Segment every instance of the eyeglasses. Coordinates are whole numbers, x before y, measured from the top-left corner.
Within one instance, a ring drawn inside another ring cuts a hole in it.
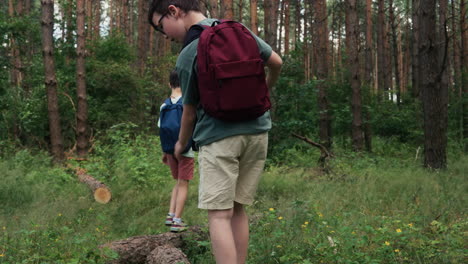
[[[169,11],[166,12],[162,15],[158,21],[157,25],[153,25],[154,29],[159,32],[165,35],[166,35],[166,34],[163,29],[162,23],[161,22],[163,18],[169,14]]]

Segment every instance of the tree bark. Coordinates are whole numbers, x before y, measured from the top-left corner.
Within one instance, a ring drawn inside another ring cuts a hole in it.
[[[148,256],[146,260],[146,264],[170,264],[174,263],[181,264],[190,264],[190,263],[187,257],[180,249],[173,247],[165,245],[166,246],[160,246],[155,248]]]
[[[86,51],[85,15],[84,0],[77,0],[77,58],[76,65],[77,99],[78,99],[76,116],[77,122],[76,138],[77,140],[77,155],[80,157],[86,157],[88,150],[88,129],[87,125],[88,113],[87,105],[86,82],[86,72],[85,61]]]
[[[94,199],[99,203],[103,204],[107,204],[111,199],[112,195],[110,190],[106,185],[87,174],[86,170],[79,168],[75,168],[75,172],[78,177],[78,180],[88,186],[93,194]]]
[[[23,79],[23,67],[21,59],[20,48],[19,42],[14,35],[9,36],[10,43],[11,61],[10,80],[11,84],[19,88],[21,86]],[[9,14],[11,18],[18,17],[22,16],[23,9],[22,5],[22,1],[17,1],[16,7],[15,9],[13,0],[9,0]]]
[[[290,0],[284,0],[284,16],[285,14],[284,21],[284,53],[287,54],[289,53],[290,49]]]
[[[53,16],[54,8],[54,4],[53,0],[41,0],[42,14],[41,24],[42,32],[42,44],[44,61],[45,77],[45,86],[47,90],[48,112],[49,127],[51,146],[51,151],[55,161],[62,161],[64,157],[62,136],[61,134],[60,117],[58,105],[57,90],[57,81],[55,71],[53,35],[53,26],[54,20]]]
[[[113,264],[145,263],[150,260],[153,261],[155,257],[152,255],[157,255],[160,250],[164,248],[171,249],[171,253],[173,248],[180,248],[184,246],[184,239],[187,238],[194,239],[198,241],[203,241],[208,239],[208,235],[198,226],[191,226],[187,232],[181,233],[164,233],[156,235],[135,236],[122,240],[111,242],[100,246],[100,248],[108,248],[118,253],[120,257],[116,260],[111,262]],[[166,264],[173,263],[175,262],[169,262]],[[176,253],[180,255],[180,251]],[[154,264],[159,262],[153,262]],[[157,251],[153,250],[157,249]]]
[[[234,18],[233,9],[233,0],[222,0],[224,9],[223,18],[225,19],[232,20]]]
[[[372,4],[372,0],[366,0],[366,33],[365,56],[365,72],[364,77],[366,90],[366,94],[364,97],[364,102],[367,106],[371,104],[373,81],[373,35]],[[370,153],[372,150],[372,131],[370,122],[371,122],[370,112],[366,107],[363,112],[364,112],[364,135],[366,150]]]
[[[423,106],[424,124],[424,166],[428,168],[439,169],[446,167],[446,154],[447,138],[446,134],[447,128],[447,102],[448,96],[446,87],[442,87],[442,75],[444,70],[443,66],[440,62],[440,46],[439,46],[436,32],[437,28],[436,17],[436,0],[426,0],[420,2],[419,21],[419,44],[420,82],[419,80]]]
[[[385,46],[385,42],[386,38],[385,35],[386,31],[385,20],[385,0],[378,0],[378,16],[377,37],[378,41],[377,42],[378,64],[378,88],[381,94],[386,94],[389,88],[386,81],[387,79],[386,74],[387,76],[386,66],[387,68],[387,60]]]
[[[93,20],[94,18],[93,25],[93,40],[96,40],[100,38],[100,31],[101,13],[101,0],[94,0],[93,3]]]
[[[396,98],[398,106],[400,104],[401,88],[400,69],[400,65],[398,49],[398,44],[399,42],[397,40],[398,36],[396,19],[394,13],[394,11],[393,0],[389,0],[389,15],[391,31],[392,41],[392,46],[393,58],[395,75],[396,91]]]
[[[212,18],[219,18],[220,14],[219,16],[218,1],[219,0],[209,0],[210,7],[209,12],[210,10],[210,14]]]
[[[138,13],[138,53],[137,51],[138,59],[138,70],[141,77],[144,73],[146,64],[147,53],[149,46],[149,32],[150,26],[147,21],[147,17],[149,8],[149,2],[145,0],[139,0]]]
[[[255,35],[258,35],[258,27],[257,4],[257,0],[250,0],[250,28]]]
[[[462,73],[461,97],[463,101],[462,111],[463,121],[463,137],[465,141],[465,151],[468,152],[468,143],[467,145],[466,140],[468,137],[468,102],[467,98],[468,90],[468,31],[467,16],[468,8],[466,4],[466,0],[460,0],[460,20],[461,42],[461,75]]]
[[[331,127],[331,120],[329,112],[329,105],[327,95],[328,71],[328,40],[329,38],[326,0],[316,0],[313,5],[314,11],[314,30],[318,43],[314,46],[317,50],[313,53],[318,57],[316,58],[317,66],[316,64],[318,84],[317,82],[318,94],[319,120],[319,131],[320,143],[324,145],[327,149],[332,146]]]
[[[273,42],[272,37],[272,32],[270,22],[271,24],[271,19],[270,19],[272,15],[271,11],[273,4],[271,0],[265,0],[263,1],[264,19],[264,39],[268,44],[272,46]]]
[[[419,87],[420,89],[419,79],[420,81],[419,72],[419,56],[418,52],[419,46],[419,12],[420,0],[412,0],[412,22],[413,26],[412,35],[412,94],[414,98],[418,98],[420,94]]]
[[[243,12],[244,4],[243,0],[238,0],[238,22],[242,23],[243,19]]]
[[[352,126],[352,143],[354,151],[362,151],[364,146],[364,142],[362,124],[362,108],[360,83],[359,74],[359,56],[358,52],[359,48],[359,25],[358,21],[356,0],[346,0],[346,43],[349,77],[352,90],[352,111],[353,115]]]

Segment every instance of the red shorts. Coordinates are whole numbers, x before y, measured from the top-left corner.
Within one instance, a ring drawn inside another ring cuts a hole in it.
[[[192,180],[193,178],[194,164],[194,158],[184,157],[183,156],[181,160],[178,160],[171,154],[164,153],[163,158],[163,163],[169,166],[171,171],[171,173],[174,179]]]

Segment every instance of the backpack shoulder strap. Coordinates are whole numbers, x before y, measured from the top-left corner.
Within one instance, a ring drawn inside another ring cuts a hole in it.
[[[172,102],[170,97],[166,99],[165,99],[164,103],[167,107],[168,106],[172,105]]]

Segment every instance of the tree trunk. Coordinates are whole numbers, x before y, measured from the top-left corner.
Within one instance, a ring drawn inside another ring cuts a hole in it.
[[[302,27],[301,23],[302,19],[301,8],[302,10],[301,1],[295,1],[295,38],[297,43],[301,42],[301,31]]]
[[[88,117],[86,87],[86,81],[85,58],[86,54],[85,19],[85,15],[84,0],[77,0],[77,57],[76,66],[77,98],[78,100],[76,117],[77,121],[76,137],[77,139],[77,155],[80,157],[86,157],[88,150],[88,134],[87,121]]]
[[[44,61],[45,77],[45,86],[47,90],[48,111],[49,127],[51,146],[51,151],[55,161],[62,161],[64,157],[62,136],[61,134],[60,117],[58,105],[57,90],[57,82],[55,72],[53,34],[53,28],[54,18],[53,14],[54,10],[54,0],[41,0],[42,14],[41,24],[42,32],[42,44]]]
[[[75,171],[79,181],[87,185],[90,189],[96,202],[103,204],[107,204],[111,199],[112,196],[110,190],[106,185],[87,174],[86,170],[80,168],[76,168]],[[81,0],[78,0],[77,4],[78,2]]]
[[[238,7],[238,22],[242,23],[243,19],[243,12],[244,4],[243,0],[239,0]]]
[[[453,62],[454,74],[454,78],[453,76],[455,87],[460,90],[461,85],[461,76],[462,78],[461,72],[460,51],[460,39],[458,34],[459,30],[456,20],[457,14],[455,10],[456,2],[457,1],[453,0],[451,2],[451,14],[452,20],[451,18],[452,24],[451,23],[452,29],[452,46],[453,56],[452,60]]]
[[[21,86],[23,78],[23,67],[21,59],[20,48],[19,42],[12,34],[9,38],[10,41],[11,63],[12,66],[10,72],[10,81],[12,85],[19,88]],[[18,17],[22,16],[22,12],[23,10],[22,5],[22,1],[17,1],[16,9],[14,6],[13,0],[9,0],[9,14],[11,18]]]
[[[279,34],[276,40],[277,44],[277,49],[280,56],[282,56],[282,37],[284,22],[284,1],[282,1],[281,4],[279,15]]]
[[[354,151],[362,151],[364,146],[364,142],[362,124],[362,109],[359,73],[359,56],[358,52],[359,48],[359,25],[358,21],[356,0],[346,0],[346,47],[348,59],[348,66],[350,82],[352,90],[352,111],[353,115],[352,126],[352,143]]]
[[[145,263],[150,264],[170,264],[174,263],[181,264],[190,264],[190,263],[187,257],[180,249],[170,246],[164,245],[166,246],[160,246],[155,248],[148,256]]]
[[[331,129],[331,120],[329,112],[329,105],[327,95],[328,71],[328,40],[329,38],[326,0],[315,0],[313,7],[315,11],[314,18],[315,35],[317,36],[318,43],[315,45],[316,49],[317,65],[316,66],[318,83],[317,81],[318,94],[319,118],[319,131],[320,143],[324,145],[326,148],[330,148],[332,144]]]
[[[385,31],[386,33],[385,26],[385,9],[384,0],[378,0],[378,16],[377,37],[378,41],[377,42],[378,64],[378,88],[381,94],[385,94],[388,89],[386,81],[386,73],[387,75],[386,68],[387,66],[385,46]]]
[[[364,102],[367,106],[371,104],[373,81],[373,51],[373,35],[372,4],[372,0],[366,0],[366,34],[365,57],[365,71],[364,78],[365,80],[366,94],[364,97]],[[364,112],[364,134],[366,150],[370,153],[372,150],[372,133],[370,115],[370,111],[366,107],[363,112]]]
[[[191,226],[187,232],[179,233],[164,233],[156,235],[135,236],[122,240],[111,242],[100,246],[100,248],[108,248],[118,253],[119,257],[118,259],[111,262],[113,264],[144,263],[149,263],[146,261],[155,261],[154,255],[158,252],[152,252],[156,249],[160,250],[162,246],[169,249],[176,248],[180,248],[184,246],[184,239],[189,239],[199,241],[204,241],[208,239],[208,235],[198,226]],[[165,263],[163,262],[148,262],[151,263]],[[166,264],[174,263],[176,262],[169,262]],[[176,253],[180,256],[180,252]]]
[[[426,0],[420,2],[419,21],[419,45],[420,85],[423,106],[424,124],[424,166],[430,168],[438,169],[446,167],[446,152],[447,138],[446,134],[447,128],[447,87],[442,87],[441,81],[444,68],[442,66],[439,60],[440,56],[439,53],[440,47],[438,43],[436,31],[437,30],[436,17],[436,0]]]
[[[289,46],[290,40],[290,0],[284,0],[284,16],[285,14],[284,21],[284,53],[287,54],[289,53],[290,49],[290,44]]]
[[[400,74],[400,66],[399,62],[398,45],[399,42],[397,40],[398,36],[396,35],[398,34],[397,29],[397,24],[395,20],[393,1],[394,0],[389,0],[389,9],[390,23],[392,40],[393,62],[394,60],[395,81],[396,85],[396,98],[398,106],[400,103],[401,88],[400,83],[401,85]]]
[[[468,152],[468,143],[467,145],[466,140],[468,137],[468,102],[467,98],[468,90],[468,25],[466,21],[467,17],[467,11],[468,7],[466,5],[466,0],[460,0],[460,20],[461,42],[461,52],[460,50],[461,58],[461,75],[462,73],[461,97],[463,101],[463,107],[462,111],[463,121],[463,137],[465,141],[465,151]]]
[[[149,46],[149,31],[150,27],[147,21],[147,17],[149,8],[149,2],[145,0],[139,0],[138,13],[138,53],[137,51],[138,59],[138,70],[141,77],[144,73],[146,64],[147,53]]]
[[[263,4],[264,16],[264,39],[269,45],[273,46],[272,34],[271,25],[270,26],[271,20],[271,16],[273,15],[271,12],[271,11],[273,4],[271,0],[264,0]]]
[[[94,17],[93,26],[93,40],[101,39],[100,38],[100,31],[101,13],[101,0],[94,0],[93,3],[93,19]]]
[[[224,8],[223,18],[225,19],[232,20],[234,18],[233,9],[233,0],[222,0],[223,5],[222,5]]]
[[[269,20],[270,19],[269,25],[270,23],[270,32],[272,35],[269,43],[275,50],[279,50],[277,42],[278,30],[278,13],[280,5],[279,4],[279,0],[270,0],[273,2],[272,3]]]
[[[210,14],[212,18],[219,18],[219,17],[218,0],[209,0],[210,7],[209,12],[210,10]]]
[[[419,79],[420,81],[419,72],[419,56],[418,52],[419,46],[419,12],[420,0],[412,0],[412,21],[413,25],[412,36],[412,94],[414,98],[418,98],[420,94],[419,87],[420,89]]]
[[[255,35],[258,35],[258,27],[257,4],[257,0],[250,0],[250,28]]]

